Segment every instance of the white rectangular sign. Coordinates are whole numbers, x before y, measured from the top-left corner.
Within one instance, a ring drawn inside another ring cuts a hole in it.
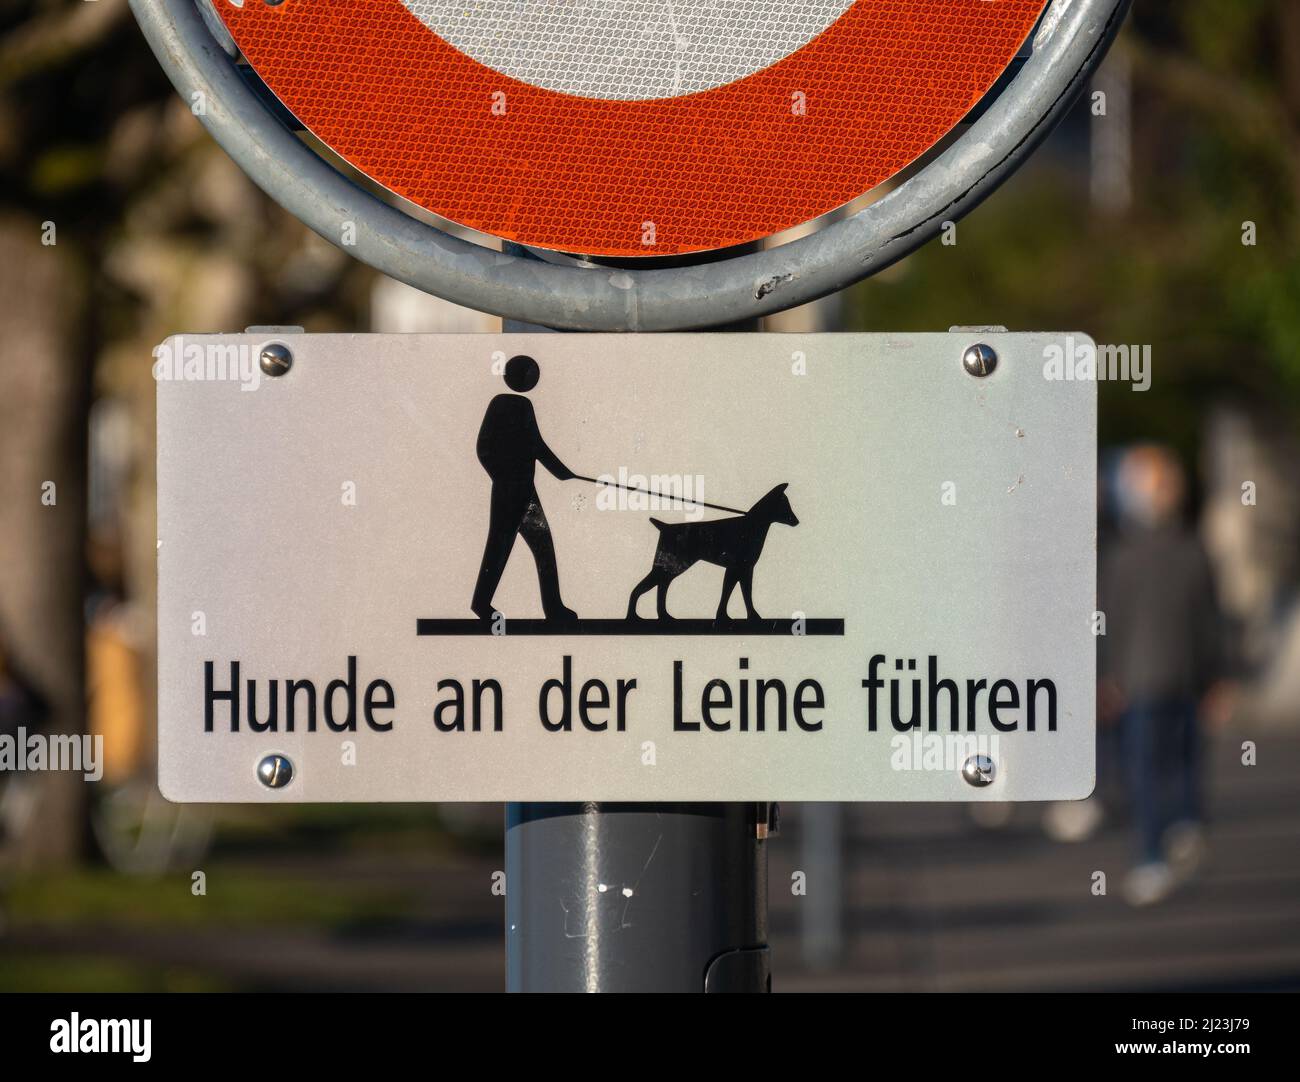
[[[1031,800],[1083,798],[1094,782],[1096,384],[1068,378],[1071,356],[1092,347],[1084,336],[961,332],[887,335],[284,335],[291,367],[273,378],[259,366],[265,335],[175,336],[157,350],[160,787],[182,801],[504,801]],[[997,356],[987,376],[967,372],[962,354],[977,342]]]

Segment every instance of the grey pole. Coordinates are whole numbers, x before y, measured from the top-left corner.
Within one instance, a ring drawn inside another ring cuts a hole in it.
[[[702,803],[515,803],[506,805],[506,924],[507,990],[513,992],[585,991],[770,992],[770,957],[767,942],[767,838],[772,813],[768,804]],[[502,327],[507,332],[546,331],[550,328],[507,320]],[[509,243],[504,252],[522,258],[537,258],[528,249]],[[724,329],[757,331],[760,323],[754,320]]]
[[[507,989],[512,992],[591,991],[763,992],[771,990],[767,935],[767,879],[766,804],[507,804],[506,859],[507,881]]]

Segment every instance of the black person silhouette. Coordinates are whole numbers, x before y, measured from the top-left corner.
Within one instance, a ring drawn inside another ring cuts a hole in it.
[[[519,354],[506,362],[503,379],[514,394],[500,393],[488,405],[477,439],[477,457],[492,480],[488,536],[470,608],[480,619],[489,620],[495,615],[492,600],[518,535],[522,536],[535,558],[545,616],[549,621],[573,621],[578,615],[562,603],[552,535],[534,484],[535,465],[539,462],[560,481],[576,477],[549,448],[540,434],[531,401],[522,395],[536,386],[541,372],[534,358]]]

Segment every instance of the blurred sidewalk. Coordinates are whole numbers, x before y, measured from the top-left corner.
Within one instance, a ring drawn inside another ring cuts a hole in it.
[[[1018,806],[1008,827],[991,832],[974,826],[962,806],[849,805],[846,823],[846,951],[841,968],[813,973],[800,965],[797,907],[806,901],[790,894],[791,873],[798,868],[800,807],[791,804],[771,851],[771,922],[775,989],[782,991],[867,990],[1124,990],[1300,987],[1300,732],[1255,733],[1259,766],[1240,766],[1241,735],[1219,736],[1209,748],[1211,853],[1199,876],[1162,905],[1136,912],[1124,903],[1118,887],[1131,858],[1129,833],[1113,822],[1091,841],[1072,845],[1053,844],[1040,832],[1041,805]],[[98,986],[487,991],[503,988],[502,921],[505,900],[490,893],[492,871],[503,866],[497,850],[425,852],[422,845],[354,845],[345,852],[312,852],[278,843],[209,859],[208,898],[191,900],[184,874],[143,888],[171,893],[172,918],[145,919],[126,909],[97,922],[21,911],[0,941],[0,971],[8,971],[7,984],[88,989]],[[255,896],[250,916],[226,925],[213,912],[235,885]],[[1108,895],[1091,894],[1092,873],[1107,872]]]
[[[1115,821],[1086,843],[1059,844],[1046,839],[1039,826],[1042,805],[1020,805],[1007,828],[981,831],[957,807],[891,805],[851,805],[845,831],[852,868],[846,870],[846,957],[842,970],[811,974],[798,965],[797,899],[789,896],[790,873],[798,866],[797,807],[791,807],[792,826],[773,853],[771,873],[771,938],[775,956],[774,988],[784,991],[873,990],[877,991],[1198,990],[1225,988],[1300,988],[1300,804],[1295,793],[1300,770],[1300,733],[1271,733],[1212,737],[1207,748],[1210,853],[1199,874],[1162,905],[1135,911],[1121,897],[1120,884],[1132,861],[1132,837]],[[1260,765],[1248,768],[1240,764],[1242,739],[1256,740]],[[1091,894],[1092,874],[1106,872],[1107,896]]]

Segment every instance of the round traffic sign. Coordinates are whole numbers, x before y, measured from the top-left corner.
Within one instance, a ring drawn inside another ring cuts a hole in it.
[[[938,143],[991,87],[1032,31],[1046,0],[367,0],[363,4],[336,0],[213,0],[246,60],[290,111],[329,148],[374,181],[447,220],[520,243],[579,254],[628,257],[666,255],[730,247],[768,236],[832,211],[896,174]]]

